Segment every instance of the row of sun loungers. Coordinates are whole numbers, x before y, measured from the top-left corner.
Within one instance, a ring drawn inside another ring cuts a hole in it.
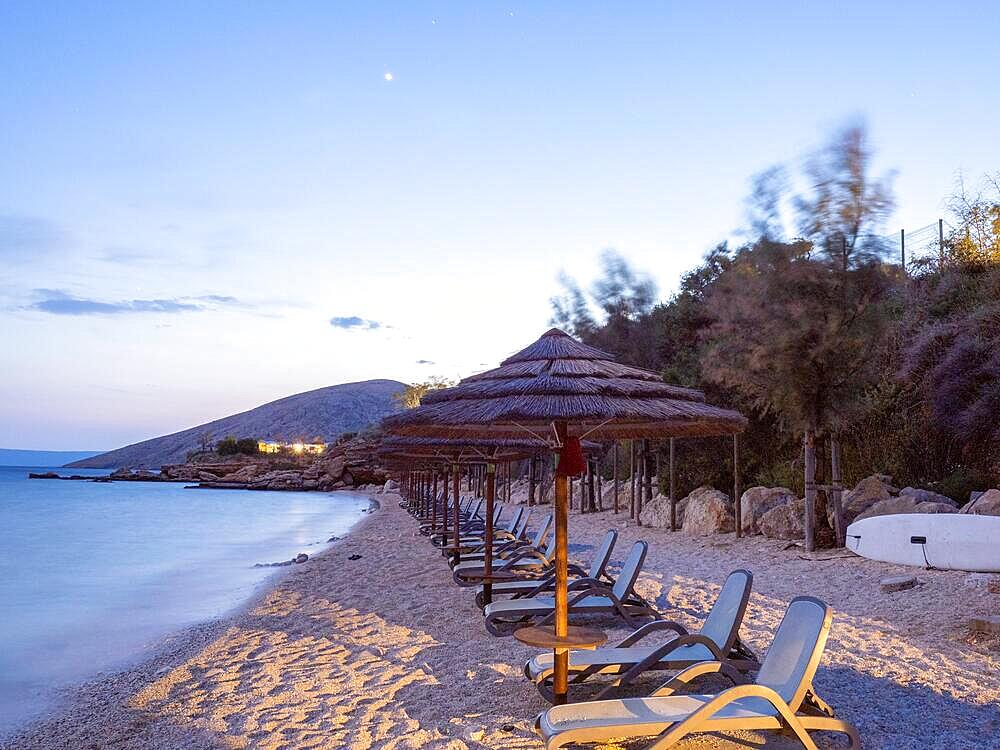
[[[817,750],[809,732],[826,731],[846,734],[853,748],[861,748],[855,727],[835,717],[831,708],[818,697],[812,683],[832,624],[832,609],[817,599],[802,595],[791,602],[762,661],[739,639],[754,579],[748,570],[736,570],[730,573],[697,632],[666,619],[634,590],[649,548],[645,541],[634,542],[616,576],[607,571],[618,535],[610,529],[596,549],[588,568],[570,565],[569,616],[617,616],[636,629],[611,647],[569,651],[570,686],[593,685],[591,700],[553,706],[539,715],[534,725],[548,748],[603,742],[622,737],[650,739],[649,748],[668,748],[693,733],[739,730],[779,730],[794,735],[807,749]],[[462,587],[477,586],[476,601],[483,610],[486,630],[496,636],[509,635],[525,624],[550,624],[554,617],[553,541],[547,541],[554,520],[548,514],[529,539],[525,538],[532,511],[519,506],[504,525],[499,523],[504,511],[498,506],[495,522],[490,600],[486,602],[482,502],[468,500],[460,510],[460,561],[453,561],[453,578]],[[552,701],[553,654],[544,652],[525,663],[523,672],[546,700]],[[618,697],[654,670],[676,673],[646,697]],[[717,693],[692,694],[685,692],[706,675],[720,675],[733,685]],[[444,549],[454,540],[434,535],[437,530],[423,523],[420,531]]]

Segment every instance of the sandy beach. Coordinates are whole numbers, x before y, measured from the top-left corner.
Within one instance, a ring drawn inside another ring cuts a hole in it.
[[[448,568],[392,494],[378,495],[381,506],[329,550],[286,572],[232,617],[180,633],[167,641],[156,659],[76,689],[62,710],[9,739],[5,748],[263,748],[274,750],[301,748],[540,748],[532,729],[533,717],[547,706],[520,671],[533,652],[513,639],[488,636],[470,590],[455,587]],[[671,619],[696,626],[728,571],[742,566],[755,572],[754,589],[743,630],[744,639],[758,652],[764,652],[789,599],[804,592],[826,600],[836,610],[833,631],[815,684],[821,696],[859,729],[865,748],[1000,748],[1000,647],[996,641],[967,634],[969,616],[997,610],[1000,596],[966,585],[967,573],[905,569],[857,558],[841,550],[811,559],[777,541],[728,535],[700,538],[627,524],[627,516],[604,512],[570,517],[571,556],[585,557],[609,526],[621,530],[614,561],[619,563],[633,540],[648,539],[651,551],[638,589]],[[795,747],[784,737],[748,732],[726,737],[706,736],[687,739],[684,748]],[[917,588],[889,594],[879,592],[879,578],[904,572],[918,575]],[[844,747],[844,739],[820,734],[821,747]],[[603,620],[612,637],[626,631],[616,622]],[[643,685],[650,689],[666,678],[653,676]]]

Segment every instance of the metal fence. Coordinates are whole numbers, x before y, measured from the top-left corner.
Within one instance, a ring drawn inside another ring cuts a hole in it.
[[[898,234],[881,236],[881,241],[886,253],[887,259],[893,258],[910,273],[924,270],[930,267],[941,267],[944,263],[947,238],[954,228],[950,223],[939,218],[936,222],[912,230],[900,229]]]

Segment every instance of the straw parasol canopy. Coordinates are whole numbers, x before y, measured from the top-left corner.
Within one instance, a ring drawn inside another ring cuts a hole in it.
[[[747,421],[740,413],[707,404],[702,391],[666,384],[657,373],[614,362],[612,355],[577,341],[559,329],[551,329],[533,344],[503,361],[499,367],[464,379],[457,386],[427,393],[419,407],[385,418],[384,425],[399,435],[450,437],[455,438],[490,437],[523,438],[531,436],[552,443],[551,424],[565,422],[568,436],[601,439],[684,437],[702,437],[742,433]]]
[[[465,379],[456,386],[427,394],[419,407],[386,418],[383,423],[390,432],[403,435],[451,438],[515,438],[530,435],[550,445],[559,455],[555,481],[555,579],[553,632],[546,637],[554,652],[553,690],[556,703],[568,700],[568,650],[577,642],[568,621],[568,481],[585,467],[580,439],[590,436],[596,439],[696,437],[737,434],[745,428],[746,419],[737,412],[709,405],[700,391],[668,385],[657,373],[616,363],[610,354],[577,341],[558,329],[551,329],[533,344],[503,361],[500,367]]]
[[[389,436],[383,439],[376,450],[380,460],[397,464],[414,463],[431,464],[436,463],[467,464],[498,463],[523,460],[550,451],[550,445],[529,435],[527,439],[495,438],[444,438],[401,436]],[[581,450],[590,455],[598,455],[604,449],[598,442],[583,441]]]
[[[445,438],[388,436],[382,440],[376,451],[380,459],[396,459],[433,462],[464,463],[479,463],[513,461],[524,459],[548,450],[548,446],[540,440],[519,440],[499,438]]]

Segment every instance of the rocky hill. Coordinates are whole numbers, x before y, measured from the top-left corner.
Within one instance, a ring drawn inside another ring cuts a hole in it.
[[[140,442],[69,464],[73,468],[158,468],[162,465],[183,462],[189,452],[197,450],[204,435],[210,434],[215,441],[230,436],[289,441],[313,438],[319,436],[330,442],[343,433],[357,431],[377,422],[398,407],[392,397],[404,388],[405,384],[391,380],[370,380],[326,387],[286,397],[239,414],[226,417],[182,431]]]

